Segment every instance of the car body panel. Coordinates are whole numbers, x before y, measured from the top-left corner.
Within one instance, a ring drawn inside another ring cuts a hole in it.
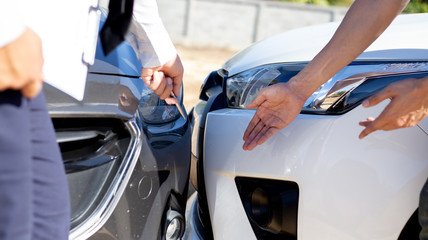
[[[132,46],[126,41],[122,43],[113,51],[107,56],[104,55],[100,41],[98,41],[95,61],[93,65],[89,68],[88,72],[95,73],[112,74],[139,77],[142,67],[141,63],[137,58],[136,54],[132,50]]]
[[[120,199],[114,211],[104,226],[94,235],[90,239],[108,240],[135,239],[160,239],[164,231],[162,223],[163,221],[163,214],[170,198],[169,195],[173,192],[186,195],[180,197],[185,198],[187,193],[190,158],[190,127],[184,131],[182,136],[168,136],[170,133],[163,133],[163,136],[149,137],[149,132],[144,132],[141,153],[131,176],[128,182],[126,190]],[[160,148],[156,147],[156,141],[174,141],[169,144]],[[182,120],[176,125],[187,125],[186,121]]]
[[[246,176],[295,181],[299,186],[300,192],[298,222],[298,239],[397,239],[401,230],[417,207],[419,194],[428,174],[427,150],[428,136],[417,127],[388,132],[375,132],[363,140],[358,140],[358,134],[362,129],[356,123],[349,120],[378,115],[385,103],[370,109],[358,108],[342,116],[323,116],[301,115],[289,126],[276,134],[264,144],[251,151],[242,151],[244,131],[254,112],[250,110],[222,109],[208,114],[205,136],[204,170],[208,202],[215,239],[256,239],[241,202],[234,179],[238,176]],[[397,213],[409,212],[409,216]],[[348,147],[355,145],[362,146],[358,148]],[[228,138],[223,134],[228,132]]]
[[[141,79],[122,76],[97,74],[89,73],[86,85],[84,101],[79,101],[63,93],[57,89],[45,84],[44,90],[47,100],[50,113],[53,117],[71,116],[78,117],[90,116],[95,117],[113,117],[123,119],[129,119],[133,118],[137,109],[142,89],[143,91]]]
[[[115,117],[123,119],[129,119],[133,117],[137,109],[144,85],[140,77],[141,64],[131,46],[126,40],[107,56],[104,55],[100,41],[98,41],[94,65],[89,67],[84,96],[82,101],[77,100],[57,89],[45,83],[44,91],[47,98],[48,106],[51,116],[60,117],[63,115],[80,117],[89,115],[93,116],[108,117]],[[101,20],[105,22],[106,18],[103,13]]]
[[[249,69],[254,67],[272,63],[289,62],[306,62],[312,60],[315,56],[327,43],[331,38],[340,23],[336,22],[291,30],[274,36],[254,44],[238,53],[224,64],[222,68],[227,71],[229,76]],[[384,33],[362,54],[357,58],[360,60],[365,60],[400,59],[406,60],[421,59],[428,59],[428,52],[421,49],[427,49],[428,36],[428,32],[419,30],[428,26],[428,15],[424,14],[411,14],[398,16]],[[389,49],[398,49],[393,56],[389,53],[382,51]]]

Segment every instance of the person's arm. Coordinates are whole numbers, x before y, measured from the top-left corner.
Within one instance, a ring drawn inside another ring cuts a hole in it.
[[[168,99],[172,103],[170,96],[171,91],[178,95],[181,87],[183,75],[183,66],[174,46],[165,28],[159,15],[157,5],[155,0],[135,0],[134,5],[134,11],[133,20],[131,23],[129,36],[128,38],[136,51],[139,58],[143,66],[141,73],[142,80],[157,94],[163,99]],[[165,74],[156,74],[160,71]]]
[[[404,8],[409,0],[356,0],[347,13],[339,27],[330,41],[301,72],[294,77],[287,83],[281,83],[263,89],[259,95],[247,108],[258,108],[253,118],[250,122],[244,134],[243,138],[245,142],[243,146],[243,150],[251,150],[258,145],[262,144],[274,134],[291,123],[300,112],[303,105],[308,97],[324,83],[363,52],[389,25],[392,21]]]
[[[42,68],[43,64],[43,58],[41,40],[31,29],[27,28],[22,19],[19,8],[19,1],[10,1],[0,0],[0,91],[11,89],[14,90],[20,90],[24,96],[31,98],[37,96],[41,90],[43,78]]]
[[[306,98],[307,98],[324,83],[357,57],[379,37],[390,24],[397,15],[404,9],[409,0],[356,0],[349,10],[332,38],[319,54],[296,76],[290,80],[290,84]]]

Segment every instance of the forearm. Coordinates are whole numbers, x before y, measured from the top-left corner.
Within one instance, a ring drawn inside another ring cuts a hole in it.
[[[303,98],[307,98],[324,83],[335,74],[361,54],[368,46],[379,37],[392,21],[403,9],[409,0],[357,0],[348,11],[344,19],[330,41],[300,73],[290,80],[290,84]]]
[[[134,14],[130,29],[130,33],[128,37],[144,67],[151,68],[161,66],[176,56],[176,50],[159,16],[157,5],[155,0],[135,0],[134,7]]]

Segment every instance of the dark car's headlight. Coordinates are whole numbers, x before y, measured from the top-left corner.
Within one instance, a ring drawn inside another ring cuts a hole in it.
[[[169,105],[151,90],[146,87],[143,92],[140,101],[138,108],[144,121],[145,122],[151,124],[158,124],[170,122],[178,118],[180,114],[176,106],[174,105]],[[182,101],[182,90],[177,99],[181,103]]]
[[[323,114],[341,114],[351,109],[360,103],[366,98],[393,82],[409,78],[417,78],[426,76],[428,69],[428,62],[356,62],[351,64],[343,69],[324,84],[308,98],[302,109],[302,113]],[[307,64],[303,63],[294,64],[283,63],[257,67],[229,77],[226,81],[226,94],[228,107],[244,108],[257,96],[264,87],[281,82],[286,82],[300,71]],[[354,90],[362,88],[365,89],[356,93]]]

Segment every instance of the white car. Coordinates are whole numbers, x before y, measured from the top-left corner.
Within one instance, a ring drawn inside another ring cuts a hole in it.
[[[428,119],[422,121],[418,126],[392,131],[378,131],[361,140],[357,138],[362,129],[357,123],[370,116],[377,117],[389,101],[367,109],[361,106],[362,101],[391,83],[409,78],[420,78],[428,76],[428,14],[400,15],[377,41],[353,62],[338,73],[311,96],[294,122],[274,135],[267,142],[251,151],[242,150],[244,132],[255,111],[244,108],[265,86],[287,81],[296,74],[316,55],[332,36],[339,23],[334,23],[288,31],[255,44],[242,51],[225,63],[222,69],[212,72],[202,87],[199,104],[192,110],[191,119],[193,124],[192,163],[191,179],[199,193],[188,200],[187,229],[184,239],[217,239],[221,240],[252,239],[344,240],[348,239],[369,240],[417,239],[420,228],[417,218],[419,193],[428,176]]]

